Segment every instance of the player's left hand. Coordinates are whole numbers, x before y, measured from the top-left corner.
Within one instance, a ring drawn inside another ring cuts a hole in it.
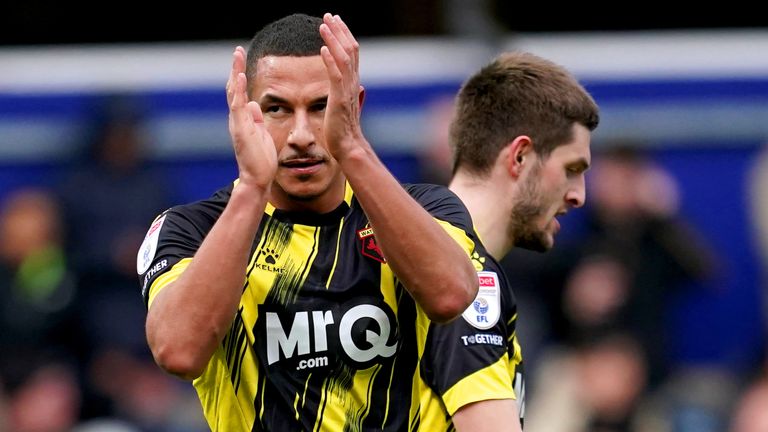
[[[358,147],[363,140],[362,130],[360,124],[360,110],[364,89],[360,86],[359,71],[359,45],[349,29],[339,16],[326,13],[323,18],[323,23],[320,27],[320,33],[326,45],[321,49],[321,55],[329,75],[330,86],[324,121],[324,131],[329,152],[338,160],[342,159],[352,150]]]

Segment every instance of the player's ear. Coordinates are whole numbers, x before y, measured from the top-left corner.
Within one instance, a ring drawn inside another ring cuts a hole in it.
[[[526,163],[533,151],[532,141],[529,136],[522,135],[517,137],[511,142],[507,146],[505,149],[506,157],[506,167],[510,175],[515,178],[520,176]]]

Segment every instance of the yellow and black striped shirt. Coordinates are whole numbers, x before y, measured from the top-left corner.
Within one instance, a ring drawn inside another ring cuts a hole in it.
[[[430,364],[442,361],[434,328],[386,264],[367,219],[348,185],[343,204],[328,214],[285,212],[268,205],[252,248],[239,309],[229,331],[211,359],[203,374],[193,382],[212,431],[354,431],[383,430],[387,431],[432,430],[430,397],[439,400],[470,375],[484,376],[483,368],[508,360],[505,350],[493,345],[474,344],[470,349],[489,352],[468,368],[426,367],[420,358],[427,355]],[[225,207],[232,192],[232,184],[205,200],[172,208],[155,219],[140,250],[137,263],[143,295],[149,308],[157,293],[181,275]],[[469,254],[476,249],[476,239],[467,210],[454,194],[442,186],[408,185],[407,190]],[[463,347],[456,345],[458,356]]]

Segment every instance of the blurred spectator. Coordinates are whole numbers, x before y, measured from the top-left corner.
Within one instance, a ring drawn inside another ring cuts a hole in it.
[[[68,269],[66,257],[61,242],[61,215],[52,195],[42,189],[22,189],[9,195],[0,209],[0,351],[3,359],[12,358],[17,351],[69,351],[78,345],[79,332],[75,307],[76,286],[73,276]]]
[[[680,214],[679,190],[674,178],[634,146],[623,146],[616,143],[593,160],[594,170],[590,182],[591,205],[587,223],[588,232],[586,241],[580,248],[588,248],[597,243],[610,244],[614,251],[621,251],[620,255],[628,269],[631,286],[623,316],[626,328],[638,338],[648,355],[651,385],[660,383],[668,371],[666,354],[668,347],[665,340],[666,308],[672,292],[687,282],[704,280],[713,276],[718,269],[718,261],[712,249],[701,233],[697,232]]]
[[[168,192],[162,177],[149,168],[145,158],[146,153],[143,118],[139,101],[124,95],[107,97],[97,109],[91,136],[82,159],[67,173],[59,191],[67,228],[66,245],[79,279],[83,295],[79,298],[87,318],[92,320],[88,326],[93,343],[144,349],[145,344],[142,325],[144,314],[141,298],[135,287],[136,269],[135,255],[144,237],[147,224],[169,205]]]
[[[636,432],[719,432],[727,430],[728,418],[738,391],[738,378],[723,368],[705,366],[689,367],[674,374],[650,396],[638,411]]]
[[[594,338],[579,345],[548,356],[538,369],[537,375],[534,379],[535,386],[531,391],[532,398],[526,420],[526,432],[628,432],[634,430],[636,415],[646,384],[646,364],[638,342],[630,336],[619,333],[613,333]]]
[[[130,95],[109,95],[99,102],[82,157],[67,171],[58,191],[66,223],[66,248],[77,276],[79,291],[77,299],[84,330],[80,335],[89,346],[81,360],[82,376],[86,378],[84,390],[83,419],[114,414],[120,401],[114,399],[115,395],[105,391],[102,383],[94,382],[92,369],[116,358],[109,354],[116,351],[147,361],[152,361],[146,346],[143,326],[145,309],[136,286],[136,256],[149,222],[169,205],[170,199],[165,180],[148,165],[146,158],[146,132],[141,101]],[[117,363],[110,366],[111,370],[124,372]]]
[[[418,152],[421,181],[434,184],[447,185],[450,180],[453,162],[449,145],[449,127],[454,113],[455,103],[453,94],[434,98],[426,107],[426,137],[422,147]]]
[[[98,106],[81,159],[70,170],[62,183],[60,191],[68,229],[67,240],[73,263],[81,277],[91,280],[111,280],[123,277],[135,279],[135,254],[144,237],[146,224],[169,205],[170,199],[166,180],[147,165],[146,130],[140,101],[128,95],[107,96]]]
[[[618,257],[618,251],[588,251],[571,272],[565,283],[562,304],[563,315],[567,325],[566,340],[577,343],[593,338],[617,328],[624,328],[623,317],[632,288],[630,277],[630,270]]]
[[[90,368],[90,379],[99,392],[113,401],[112,415],[117,418],[129,421],[144,431],[173,432],[192,432],[206,430],[207,428],[197,396],[193,390],[184,382],[166,374],[153,363],[145,358],[130,354],[120,349],[104,350]]]
[[[68,431],[77,424],[80,410],[80,394],[74,370],[65,365],[49,359],[39,364],[27,362],[13,375],[17,377],[23,377],[19,382],[8,389],[7,417],[8,430],[16,432],[59,432]]]

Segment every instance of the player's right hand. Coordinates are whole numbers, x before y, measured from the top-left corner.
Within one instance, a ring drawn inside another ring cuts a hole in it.
[[[277,166],[277,155],[273,140],[265,126],[262,112],[257,102],[248,100],[245,70],[246,53],[243,47],[237,46],[233,54],[233,60],[232,69],[226,87],[227,98],[229,109],[229,131],[232,141],[238,166],[240,183],[246,184],[258,187],[268,191],[276,174]]]

